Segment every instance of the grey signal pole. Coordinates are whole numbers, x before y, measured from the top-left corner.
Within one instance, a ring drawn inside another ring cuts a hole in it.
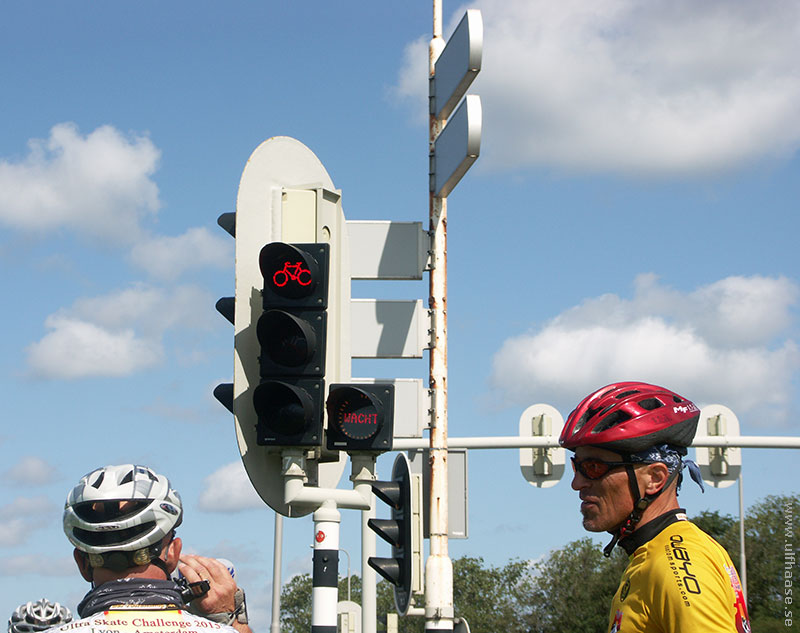
[[[430,355],[430,387],[432,400],[430,439],[430,548],[425,570],[426,604],[425,608],[426,632],[453,631],[453,569],[448,550],[447,379],[447,202],[445,197],[437,197],[432,190],[430,196],[430,229],[432,244],[429,308],[431,312],[432,336]],[[435,75],[435,63],[445,46],[442,34],[442,13],[441,0],[433,0],[433,34],[429,49],[429,77]],[[444,126],[444,122],[431,113],[429,130],[430,154],[434,154],[434,142]]]

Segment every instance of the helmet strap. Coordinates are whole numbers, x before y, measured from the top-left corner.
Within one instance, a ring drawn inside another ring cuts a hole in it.
[[[171,575],[164,560],[157,556],[149,562],[157,567],[163,571],[167,580],[172,580]]]
[[[612,534],[612,539],[605,547],[603,551],[605,557],[610,557],[612,551],[614,547],[620,539],[624,538],[635,531],[636,527],[642,516],[653,500],[654,500],[665,490],[666,490],[679,474],[680,468],[678,468],[669,475],[666,482],[659,490],[652,494],[642,496],[639,490],[638,480],[636,479],[634,467],[628,463],[625,467],[628,478],[629,487],[633,501],[633,509],[627,518]],[[625,460],[629,459],[629,456],[624,456]]]

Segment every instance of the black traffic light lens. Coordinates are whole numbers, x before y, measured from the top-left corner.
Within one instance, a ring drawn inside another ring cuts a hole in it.
[[[253,398],[254,406],[259,418],[259,424],[263,424],[272,431],[284,435],[300,435],[312,421],[313,409],[313,403],[305,391],[284,383],[276,381],[270,381],[259,384],[254,391]]]
[[[315,292],[319,277],[319,268],[315,259],[307,253],[289,244],[276,242],[268,244],[262,248],[259,258],[259,265],[266,287],[278,296],[290,299],[298,299],[310,296]]]
[[[266,312],[259,318],[257,326],[257,337],[264,351],[272,362],[278,365],[286,367],[299,367],[309,362],[313,356],[317,346],[316,336],[313,329],[309,323],[286,312],[279,310],[271,310]]]
[[[383,419],[383,413],[379,402],[369,394],[358,388],[345,388],[338,389],[332,393],[327,404],[330,422],[347,437],[354,440],[365,440],[371,438],[380,430]]]

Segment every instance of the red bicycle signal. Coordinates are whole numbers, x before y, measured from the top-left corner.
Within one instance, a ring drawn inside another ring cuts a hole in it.
[[[284,267],[273,274],[273,283],[278,287],[285,287],[290,280],[295,281],[302,286],[307,286],[311,284],[313,280],[311,272],[308,268],[303,268],[303,263],[299,261],[291,265],[288,261],[284,263]]]

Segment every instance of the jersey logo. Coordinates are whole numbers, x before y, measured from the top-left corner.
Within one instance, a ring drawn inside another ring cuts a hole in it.
[[[623,602],[627,597],[629,593],[630,587],[630,578],[627,578],[624,584],[621,589],[620,594],[620,601]]]
[[[612,627],[608,633],[619,633],[621,625],[622,617],[622,611],[617,609],[615,616]]]
[[[736,611],[736,627],[737,633],[751,633],[751,629],[742,587],[737,573],[734,567],[726,565],[725,568],[729,576],[730,580],[736,599],[734,604]]]

